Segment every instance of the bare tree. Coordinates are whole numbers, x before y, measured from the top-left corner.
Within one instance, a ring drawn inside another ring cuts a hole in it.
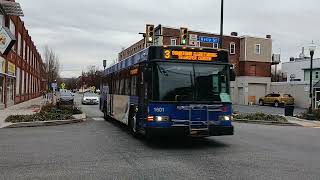
[[[95,66],[89,66],[87,71],[86,74],[88,82],[86,83],[90,86],[95,86],[97,88],[101,87],[100,86],[101,77],[101,73],[97,67]]]
[[[66,88],[71,90],[76,89],[77,89],[77,84],[78,86],[77,82],[78,84],[78,79],[73,77],[74,78],[67,78],[63,79],[63,83],[64,81],[66,85]]]
[[[45,46],[44,51],[44,58],[46,66],[46,70],[48,78],[48,84],[50,87],[50,84],[54,82],[58,79],[60,78],[60,64],[58,55],[55,53],[53,49],[48,46]]]

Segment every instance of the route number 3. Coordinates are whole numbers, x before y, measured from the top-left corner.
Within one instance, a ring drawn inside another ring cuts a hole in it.
[[[164,57],[165,55],[165,59],[170,59],[171,57],[171,51],[169,50],[165,50],[164,55],[165,53]]]

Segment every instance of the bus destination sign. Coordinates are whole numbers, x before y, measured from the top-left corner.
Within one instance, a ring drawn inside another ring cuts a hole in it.
[[[167,59],[175,59],[184,60],[201,61],[214,61],[218,56],[218,54],[217,53],[209,52],[198,52],[183,50],[165,50],[164,53],[164,58]]]

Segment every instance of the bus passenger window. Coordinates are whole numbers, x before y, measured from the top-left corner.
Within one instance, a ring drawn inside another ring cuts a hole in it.
[[[137,81],[136,80],[136,76],[132,76],[131,79],[131,94],[132,96],[136,96],[137,95],[136,92],[136,85]]]
[[[131,96],[130,95],[130,80],[131,79],[127,78],[125,80],[125,95]]]

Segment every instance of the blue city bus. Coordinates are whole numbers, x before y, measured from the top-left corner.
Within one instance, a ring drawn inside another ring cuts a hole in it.
[[[230,80],[235,79],[232,66],[228,61],[229,55],[228,50],[215,49],[209,48],[174,46],[151,46],[131,56],[106,69],[103,74],[101,91],[100,108],[103,113],[106,120],[111,118],[121,122],[129,127],[130,131],[134,136],[141,135],[149,136],[157,135],[178,134],[196,137],[221,136],[234,134],[234,128],[231,121],[232,117],[232,105],[230,95]]]

